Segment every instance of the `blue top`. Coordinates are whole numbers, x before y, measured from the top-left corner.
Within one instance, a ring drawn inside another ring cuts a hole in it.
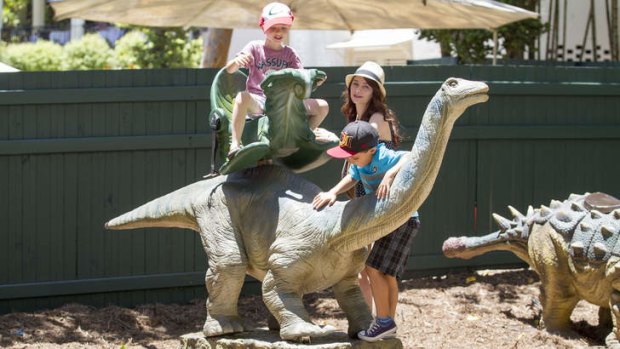
[[[352,164],[349,168],[349,174],[353,179],[362,183],[362,184],[367,195],[375,192],[380,184],[386,172],[391,168],[396,165],[403,155],[407,153],[406,151],[397,151],[386,148],[384,144],[378,144],[377,149],[370,163],[362,168]],[[417,210],[411,217],[417,217],[418,215]]]

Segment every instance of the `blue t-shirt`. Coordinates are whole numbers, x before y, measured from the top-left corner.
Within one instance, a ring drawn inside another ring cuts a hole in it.
[[[361,182],[367,195],[375,192],[380,184],[386,172],[391,168],[396,165],[403,155],[407,153],[406,151],[397,151],[386,148],[383,144],[378,144],[377,149],[370,163],[362,168],[355,165],[350,165],[348,174],[355,180]],[[417,217],[418,215],[417,210],[411,217]]]

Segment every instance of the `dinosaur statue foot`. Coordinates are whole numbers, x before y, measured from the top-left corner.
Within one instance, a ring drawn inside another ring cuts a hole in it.
[[[222,165],[219,171],[222,174],[227,174],[249,168],[256,167],[258,161],[264,158],[270,152],[270,147],[268,143],[259,142],[255,142],[245,146],[238,150],[234,156]]]
[[[244,331],[243,321],[237,316],[228,316],[220,315],[213,317],[209,316],[206,321],[203,328],[203,332],[206,337],[218,336],[231,333],[242,332]]]
[[[323,337],[337,330],[335,327],[328,325],[322,327],[315,325],[311,323],[303,322],[299,322],[281,328],[280,333],[280,337],[285,340],[296,342],[307,342],[308,338],[317,337]]]
[[[612,331],[605,339],[605,342],[607,349],[620,349],[620,342],[615,332]]]

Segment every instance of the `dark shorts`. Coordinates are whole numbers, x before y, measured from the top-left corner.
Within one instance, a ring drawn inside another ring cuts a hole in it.
[[[365,264],[388,275],[399,277],[404,271],[412,244],[413,239],[417,233],[420,226],[420,221],[416,218],[410,218],[407,222],[391,233],[375,242]]]

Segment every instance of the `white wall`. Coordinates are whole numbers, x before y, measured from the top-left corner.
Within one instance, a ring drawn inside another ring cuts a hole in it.
[[[575,55],[581,51],[576,49],[576,46],[582,45],[591,2],[582,0],[578,1],[571,0],[566,2],[568,6],[564,10],[564,1],[559,1],[560,6],[559,27],[559,43],[562,44],[563,40],[563,21],[564,15],[563,13],[566,9],[566,48],[572,50],[573,54],[567,54],[566,58],[575,61],[580,60]],[[610,49],[605,5],[605,1],[601,0],[595,0],[596,29],[597,45],[601,47],[598,53],[601,57],[598,61],[610,59],[610,54],[604,52]],[[541,19],[545,24],[549,19],[549,6],[550,0],[541,0]],[[541,59],[544,59],[547,45],[547,36],[546,34],[541,37],[540,46],[540,51]],[[586,49],[592,50],[592,30],[590,29],[586,42]],[[584,60],[592,60],[592,54],[585,54]]]

